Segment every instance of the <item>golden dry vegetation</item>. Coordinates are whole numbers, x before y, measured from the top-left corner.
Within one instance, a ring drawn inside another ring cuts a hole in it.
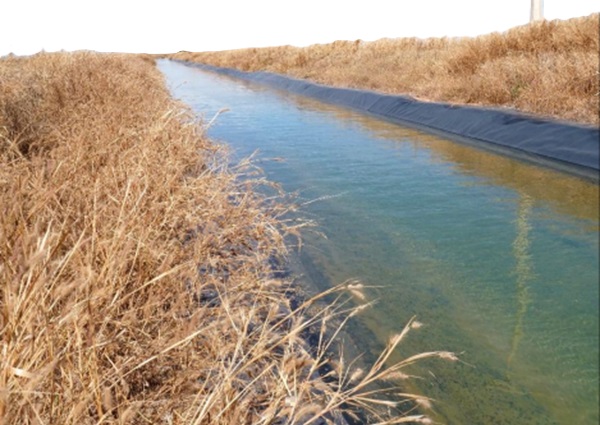
[[[384,379],[407,377],[401,369],[422,357],[455,358],[448,352],[421,353],[389,366],[388,357],[416,322],[409,323],[403,332],[391,338],[380,358],[370,369],[350,371],[341,362],[330,371],[327,385],[317,372],[331,350],[337,326],[326,333],[324,321],[342,323],[361,309],[347,303],[352,294],[362,298],[361,285],[349,282],[291,307],[290,284],[275,272],[287,252],[282,238],[302,225],[282,219],[289,208],[256,193],[256,186],[264,184],[248,164],[229,165],[226,153],[204,137],[204,129],[182,105],[172,100],[153,61],[133,56],[83,52],[0,58],[0,424],[302,424],[333,423],[341,408],[359,407],[377,423],[428,422],[414,411],[400,413],[392,409],[410,399],[426,407],[428,399],[406,395],[392,385],[372,392],[371,383]],[[326,294],[339,299],[308,314],[307,309]],[[319,336],[319,344],[310,347],[303,336],[310,329]]]
[[[337,41],[333,43],[302,48],[288,46],[203,53],[179,52],[173,58],[250,71],[271,71],[330,85],[374,90],[389,93],[410,95],[425,100],[516,108],[523,112],[583,123],[598,125],[599,121],[599,14],[562,21],[542,21],[515,28],[503,33],[494,33],[474,38],[444,39],[384,39],[372,42]]]

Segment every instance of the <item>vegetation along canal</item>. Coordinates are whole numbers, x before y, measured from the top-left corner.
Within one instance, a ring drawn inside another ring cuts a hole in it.
[[[418,391],[435,399],[433,418],[447,424],[598,424],[599,298],[598,185],[590,183],[314,101],[205,72],[173,62],[158,61],[173,92],[208,120],[222,108],[230,108],[209,128],[209,135],[232,146],[240,159],[258,150],[258,159],[268,179],[280,183],[286,191],[299,193],[303,216],[316,220],[327,238],[307,233],[300,259],[304,273],[322,288],[354,277],[377,287],[371,293],[378,301],[349,331],[367,357],[378,351],[392,333],[400,330],[413,314],[426,325],[404,342],[399,357],[425,350],[449,350],[460,353],[461,363],[433,362],[419,365]],[[266,161],[276,157],[283,161]]]

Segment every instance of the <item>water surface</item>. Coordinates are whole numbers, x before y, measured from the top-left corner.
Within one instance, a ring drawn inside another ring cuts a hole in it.
[[[304,273],[322,288],[353,278],[381,287],[370,294],[379,301],[349,330],[367,354],[374,353],[415,314],[426,326],[406,340],[398,356],[429,350],[442,349],[462,353],[460,363],[431,362],[420,366],[418,390],[436,399],[434,418],[448,424],[598,424],[599,298],[598,186],[578,179],[479,150],[322,103],[166,61],[158,63],[174,93],[208,121],[222,108],[230,108],[210,126],[209,136],[232,146],[240,159],[259,150],[257,158],[269,179],[280,183],[287,192],[298,192],[303,214],[317,221],[326,238],[307,233],[301,258]]]

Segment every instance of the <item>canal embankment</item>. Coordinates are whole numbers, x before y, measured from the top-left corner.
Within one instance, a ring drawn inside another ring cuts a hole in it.
[[[371,91],[327,86],[278,74],[262,71],[250,72],[185,61],[188,65],[272,87],[369,114],[373,116],[464,143],[529,162],[573,174],[598,182],[600,169],[600,132],[597,127],[541,118],[516,111],[434,102],[424,102],[409,97],[378,93]]]
[[[208,52],[181,51],[167,56],[173,58],[246,71],[268,71],[331,86],[377,91],[381,93],[410,96],[422,100],[515,109],[527,114],[593,125],[599,125],[598,106],[598,56],[600,35],[599,14],[595,13],[588,16],[563,20],[543,20],[512,28],[508,30],[474,37],[410,38],[388,38],[372,41],[354,40],[350,41],[340,40],[326,44],[317,44],[305,47],[285,46],[253,48]]]

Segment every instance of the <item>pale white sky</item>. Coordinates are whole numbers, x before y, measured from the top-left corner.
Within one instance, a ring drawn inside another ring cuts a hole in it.
[[[503,30],[529,22],[530,0],[307,0],[300,1],[270,0],[158,0],[0,0],[0,56],[11,52],[22,55],[33,54],[43,49],[47,51],[84,49],[100,51],[143,52],[175,52],[180,50],[201,51],[290,44],[300,46],[337,40],[373,40],[385,37],[410,37],[472,36]],[[565,19],[597,12],[600,8],[598,0],[544,0],[544,14],[547,19]]]

